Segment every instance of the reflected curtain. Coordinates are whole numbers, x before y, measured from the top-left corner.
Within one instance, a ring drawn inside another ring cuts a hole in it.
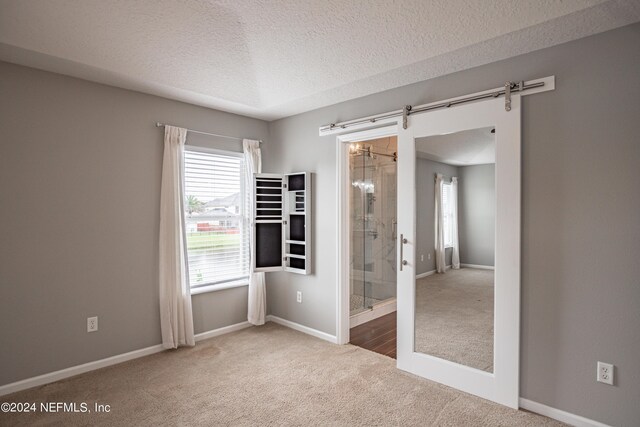
[[[444,273],[446,264],[445,259],[444,230],[444,215],[442,203],[443,182],[443,178],[442,174],[436,174],[435,183],[435,198],[434,202],[435,210],[434,214],[435,222],[435,251],[436,273]]]
[[[248,298],[248,309],[247,320],[254,325],[262,325],[265,323],[266,311],[266,297],[265,274],[262,272],[257,273],[253,271],[253,261],[250,264]],[[249,208],[246,221],[254,209],[255,191],[253,184],[253,177],[255,173],[261,173],[261,153],[259,141],[243,139],[243,150],[245,163],[246,179],[249,197]],[[250,232],[250,254],[254,254],[254,233]],[[255,225],[251,224],[252,228]]]
[[[452,269],[459,269],[460,267],[459,245],[458,230],[458,177],[452,177],[451,184],[451,210],[452,232]]]
[[[185,248],[183,172],[184,162],[184,147],[187,133],[187,129],[170,126],[165,126],[164,149],[161,184],[159,244],[159,290],[162,343],[164,348],[175,348],[186,345],[195,346],[190,288],[188,278],[187,262]]]

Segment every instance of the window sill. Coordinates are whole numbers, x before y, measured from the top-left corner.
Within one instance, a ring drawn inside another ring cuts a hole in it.
[[[211,285],[203,286],[191,289],[191,295],[195,295],[227,289],[235,288],[244,286],[248,286],[250,280],[246,279],[242,279],[236,281],[220,284]]]

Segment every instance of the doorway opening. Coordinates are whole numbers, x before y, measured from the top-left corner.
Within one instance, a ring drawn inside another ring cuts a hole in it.
[[[395,357],[395,325],[397,268],[396,257],[397,245],[397,136],[385,137],[350,143],[348,147],[348,188],[349,290],[349,312],[350,342],[367,349]]]

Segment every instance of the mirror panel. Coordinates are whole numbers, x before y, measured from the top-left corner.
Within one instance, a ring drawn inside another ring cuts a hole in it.
[[[495,216],[496,212],[495,169],[496,138],[494,126],[416,139],[416,265],[414,351],[450,361],[487,372],[493,372],[494,354],[494,314]]]

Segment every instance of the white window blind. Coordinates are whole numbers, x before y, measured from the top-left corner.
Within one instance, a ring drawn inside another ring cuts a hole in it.
[[[249,249],[248,222],[246,212],[248,199],[245,186],[243,157],[235,153],[221,153],[187,149],[185,153],[184,173],[185,177],[185,217],[186,239],[189,269],[189,279],[191,287],[220,284],[247,278],[249,273]]]
[[[452,185],[449,183],[444,183],[443,186],[442,197],[443,219],[444,243],[445,247],[453,247],[453,214],[451,200],[452,194]]]

